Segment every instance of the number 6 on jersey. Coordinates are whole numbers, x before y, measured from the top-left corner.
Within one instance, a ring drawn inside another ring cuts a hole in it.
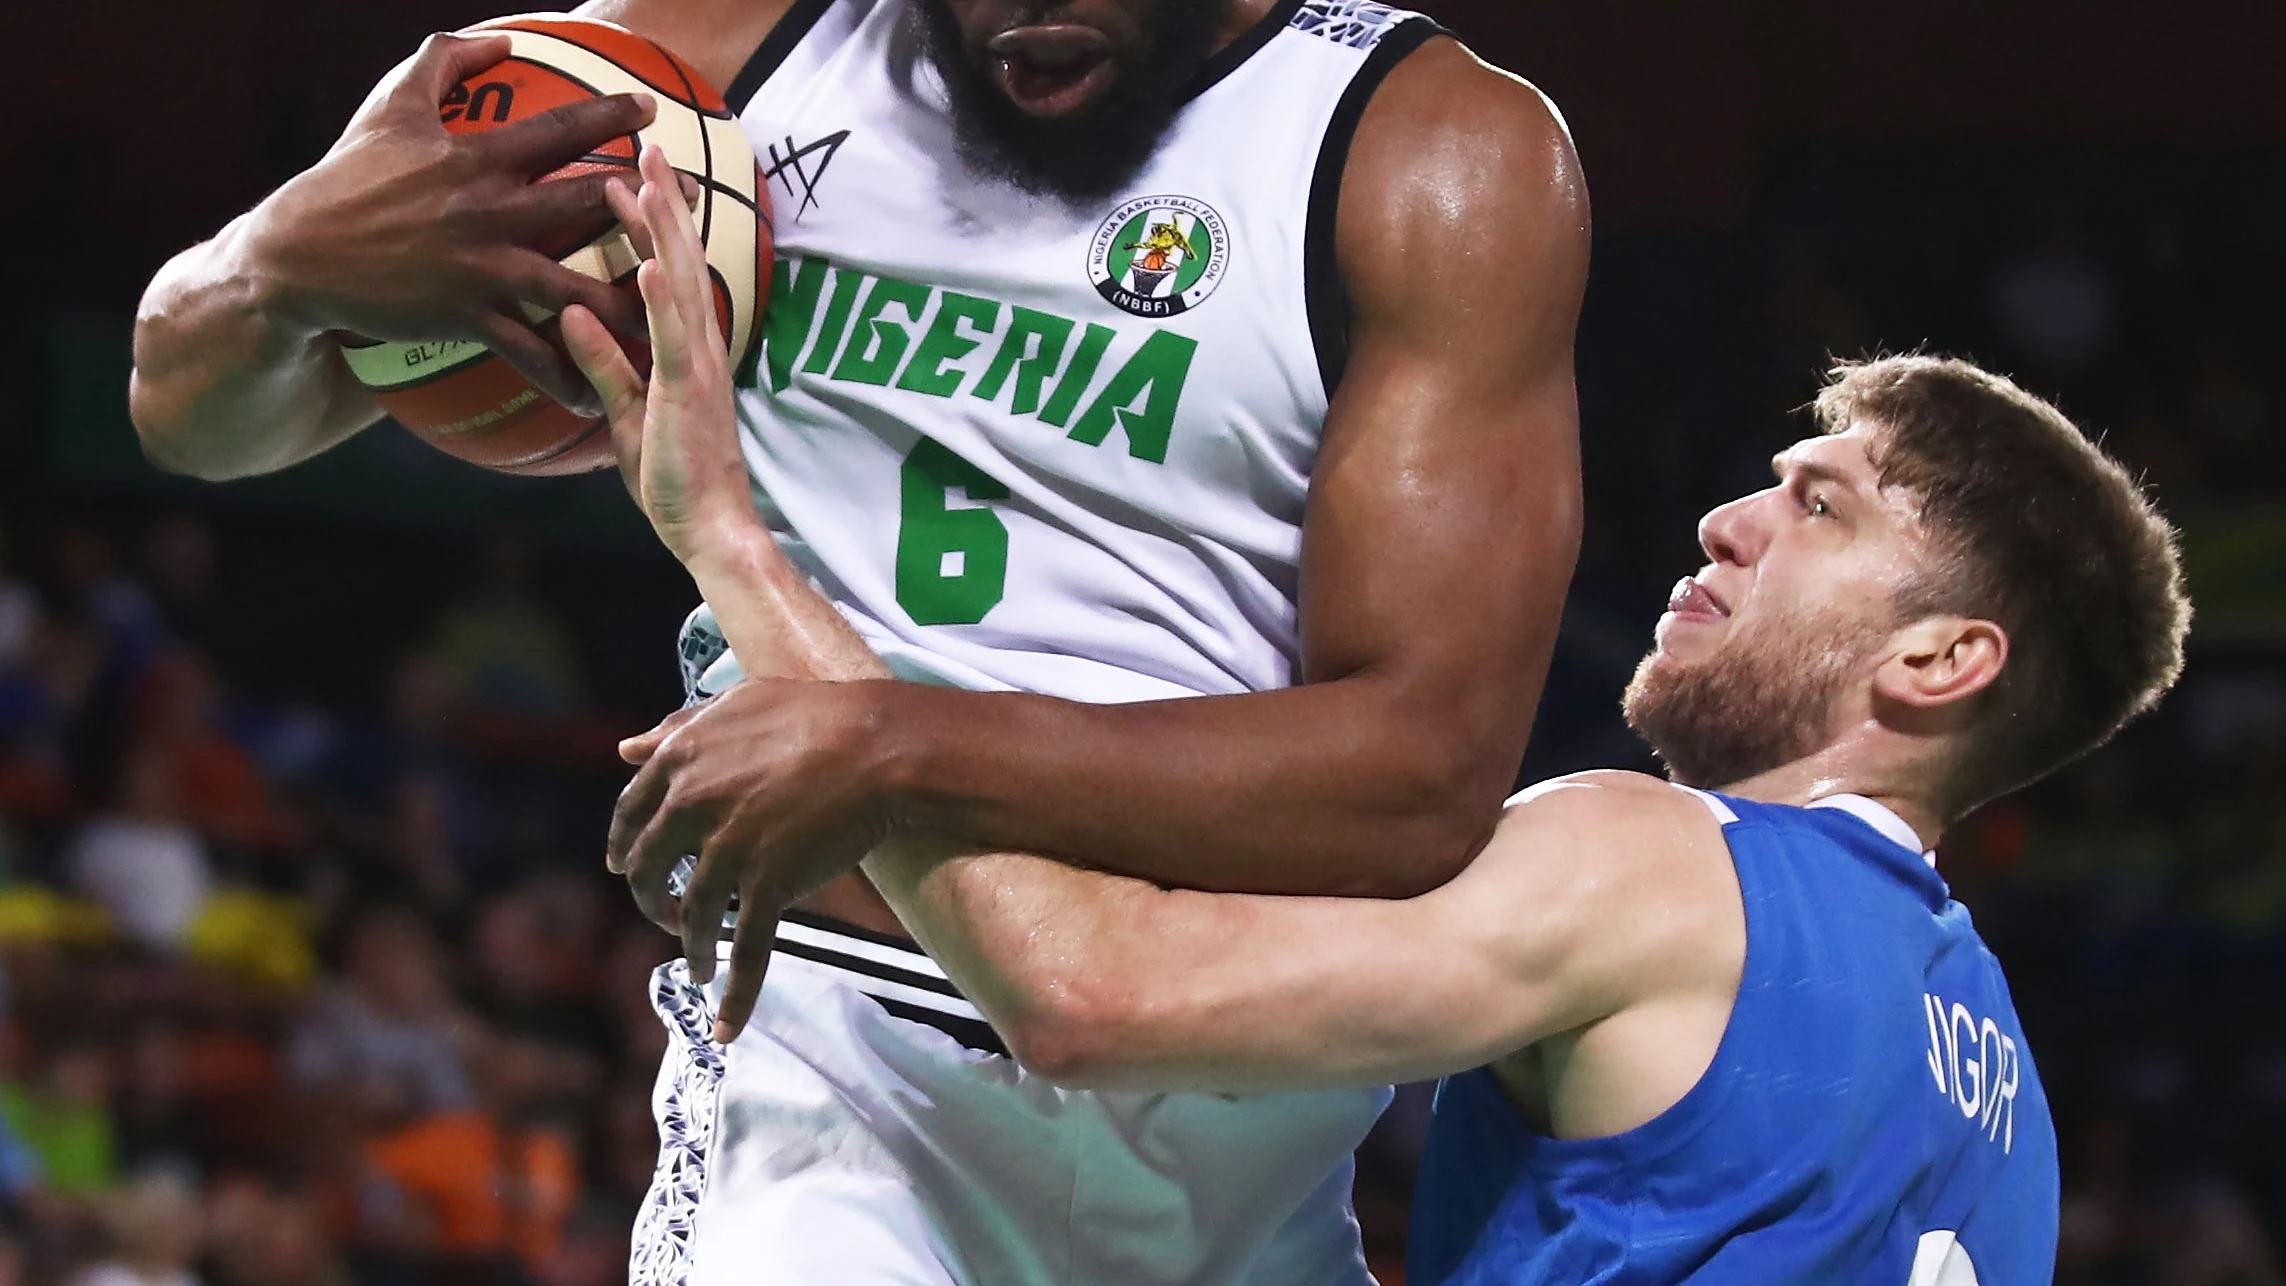
[[[1008,553],[1008,530],[999,516],[983,504],[951,505],[949,491],[957,486],[971,502],[1006,499],[1007,488],[933,439],[922,438],[907,457],[899,475],[901,519],[895,563],[896,599],[919,625],[977,624],[1004,595]]]

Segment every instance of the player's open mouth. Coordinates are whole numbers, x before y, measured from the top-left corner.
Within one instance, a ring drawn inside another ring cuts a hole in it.
[[[1683,577],[1674,587],[1667,605],[1667,613],[1679,618],[1704,621],[1722,620],[1729,616],[1729,610],[1695,577]]]
[[[1052,118],[1066,115],[1084,106],[1115,72],[1110,41],[1098,29],[1070,22],[1016,27],[993,37],[985,46],[993,58],[993,74],[1002,90],[1018,108],[1035,117]]]

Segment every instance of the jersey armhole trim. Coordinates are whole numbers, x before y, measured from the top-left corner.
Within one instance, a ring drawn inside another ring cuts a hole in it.
[[[1355,132],[1375,91],[1395,65],[1430,39],[1450,33],[1431,19],[1416,16],[1403,21],[1382,35],[1344,91],[1330,117],[1310,184],[1303,239],[1305,308],[1321,378],[1329,403],[1339,383],[1348,354],[1349,304],[1338,266],[1336,226],[1342,181]]]
[[[760,43],[727,88],[724,97],[734,116],[743,114],[753,97],[836,0],[797,0]]]
[[[1720,824],[1726,827],[1739,821],[1739,817],[1726,801],[1713,793],[1686,786],[1677,785],[1676,788],[1699,799]]]

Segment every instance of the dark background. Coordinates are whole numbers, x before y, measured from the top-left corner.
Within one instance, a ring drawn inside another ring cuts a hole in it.
[[[696,595],[607,477],[536,483],[489,478],[386,429],[283,477],[215,487],[164,479],[140,463],[122,407],[129,317],[150,271],[319,155],[369,84],[426,33],[492,14],[478,3],[91,2],[10,9],[11,199],[0,213],[0,417],[0,946],[8,972],[0,1108],[19,1140],[0,1150],[0,1283],[65,1281],[133,1260],[151,1283],[183,1265],[211,1286],[623,1280],[626,1226],[652,1164],[646,1097],[660,1042],[639,981],[668,948],[599,872],[600,825],[620,779],[608,747],[674,703],[670,632]],[[1923,348],[1977,357],[2053,397],[2141,473],[2183,530],[2198,618],[2183,686],[2113,748],[1956,828],[1940,863],[2008,969],[2059,1121],[2066,1175],[2061,1282],[2182,1286],[2280,1282],[2286,1174],[2286,462],[2278,448],[2286,108],[2277,73],[2286,12],[2273,3],[1996,0],[1917,3],[1451,3],[1430,11],[1557,99],[1574,127],[1596,202],[1597,248],[1579,360],[1590,499],[1588,539],[1526,775],[1646,760],[1616,719],[1616,698],[1707,506],[1759,484],[1829,356]],[[1396,1250],[1421,1102],[1412,1094],[1368,1147],[1359,1202],[1379,1256]]]

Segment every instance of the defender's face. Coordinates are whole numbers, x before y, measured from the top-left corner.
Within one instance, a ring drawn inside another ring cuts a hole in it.
[[[1925,566],[1928,555],[1912,497],[1894,489],[1883,491],[1870,452],[1871,430],[1857,424],[1843,433],[1800,441],[1773,459],[1776,485],[1720,506],[1702,518],[1699,542],[1711,561],[1696,574],[1678,582],[1656,630],[1656,657],[1688,667],[1731,649],[1799,648],[1801,625],[1815,621],[1829,635],[1885,632],[1897,593]]]
[[[1713,788],[1742,781],[1816,753],[1872,707],[1870,682],[1898,628],[1896,598],[1927,562],[1913,498],[1881,488],[1869,451],[1870,433],[1856,426],[1846,433],[1799,442],[1774,460],[1778,484],[1711,511],[1700,523],[1700,540],[1711,562],[1677,584],[1657,629],[1656,643],[1627,688],[1623,711],[1680,783]]]
[[[959,27],[968,62],[1017,109],[1039,120],[1055,120],[1077,114],[1106,95],[1122,73],[1144,62],[1152,47],[1162,4],[1155,0],[925,0],[946,7]]]

